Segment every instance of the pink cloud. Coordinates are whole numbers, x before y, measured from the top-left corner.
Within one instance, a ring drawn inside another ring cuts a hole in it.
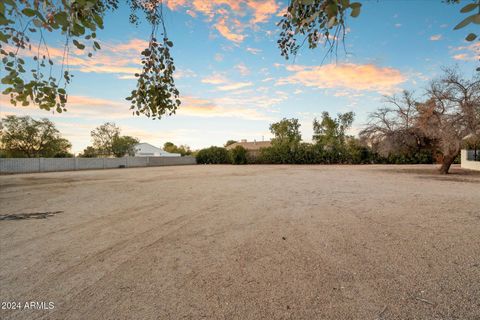
[[[301,84],[308,87],[345,89],[375,91],[382,93],[390,93],[398,89],[399,85],[407,80],[405,76],[397,69],[386,67],[381,67],[371,64],[361,64],[346,63],[342,64],[329,64],[321,66],[305,66],[295,65],[287,66],[286,69],[294,73],[277,81],[277,85],[294,84]]]
[[[454,53],[455,52],[460,52],[453,55],[453,59],[458,60],[465,61],[469,61],[480,60],[480,42],[476,42],[466,46],[462,46],[453,48]]]
[[[204,15],[208,21],[213,23],[213,28],[217,30],[223,37],[235,43],[239,43],[245,40],[245,29],[254,27],[257,23],[264,23],[268,21],[270,17],[275,15],[279,9],[278,5],[275,0],[166,0],[167,7],[172,10],[183,10],[195,18],[198,13]],[[250,17],[248,23],[241,23],[238,18]]]

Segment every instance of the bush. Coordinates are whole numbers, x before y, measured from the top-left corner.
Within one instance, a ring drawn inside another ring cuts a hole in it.
[[[229,151],[230,162],[233,164],[237,164],[238,165],[243,164],[247,164],[247,152],[245,148],[239,145],[237,145],[237,146]]]
[[[212,146],[213,147],[203,149],[198,151],[196,155],[196,160],[198,164],[226,164],[230,163],[229,155],[227,150],[225,148]]]

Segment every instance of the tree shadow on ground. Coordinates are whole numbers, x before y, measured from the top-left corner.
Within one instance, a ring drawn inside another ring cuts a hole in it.
[[[59,213],[61,213],[64,211],[54,211],[50,212],[42,212],[28,213],[8,214],[0,214],[0,220],[20,220],[39,219],[45,219],[49,217],[51,217]]]
[[[480,171],[471,170],[463,169],[459,167],[452,167],[447,175],[441,174],[437,167],[425,168],[413,167],[409,167],[408,166],[401,168],[388,168],[381,171],[392,173],[398,173],[414,175],[422,179],[430,179],[440,181],[460,182],[475,183],[480,183]]]

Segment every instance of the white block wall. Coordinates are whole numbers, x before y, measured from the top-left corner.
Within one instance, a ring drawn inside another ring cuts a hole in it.
[[[161,166],[184,165],[192,165],[197,163],[194,157],[125,157],[123,158],[0,158],[0,174],[23,173],[62,171],[98,169],[108,169],[124,167],[128,168],[133,167]]]

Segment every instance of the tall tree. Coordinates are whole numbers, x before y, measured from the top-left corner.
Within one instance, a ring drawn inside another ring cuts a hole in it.
[[[276,163],[294,163],[297,154],[301,144],[300,124],[296,118],[288,119],[284,118],[280,121],[270,125],[270,130],[274,137],[271,141],[272,145],[270,148],[265,148],[264,154],[269,152],[277,158]]]
[[[328,112],[323,112],[321,122],[314,118],[313,125],[313,132],[314,130],[313,140],[318,143],[328,148],[334,148],[339,145],[345,145],[346,132],[351,126],[354,120],[354,116],[355,116],[353,112],[348,112],[343,114],[339,113],[337,118],[332,118]]]
[[[38,120],[33,119],[28,116],[19,117],[11,115],[2,120],[1,140],[2,146],[8,156],[17,157],[44,157],[69,156],[69,150],[72,144],[67,140],[61,137],[60,133],[53,122],[45,118]]]
[[[438,147],[444,158],[441,165],[440,172],[444,174],[448,173],[450,167],[460,152],[462,144],[465,138],[469,136],[480,136],[480,76],[477,76],[472,79],[464,79],[455,69],[446,69],[443,75],[439,78],[431,82],[430,86],[427,91],[429,99],[424,103],[419,106],[419,117],[418,126],[430,137],[438,141]]]
[[[113,146],[115,139],[118,139],[120,135],[120,128],[113,123],[107,122],[91,131],[91,135],[93,144],[93,147],[97,150],[99,155],[103,155],[105,156],[113,154]]]
[[[429,152],[431,156],[435,149],[434,140],[426,135],[424,131],[418,126],[418,103],[414,97],[412,92],[403,91],[401,95],[389,96],[385,97],[384,106],[373,112],[369,116],[369,120],[367,126],[360,132],[360,136],[368,141],[376,152],[385,157],[400,157],[404,159],[413,159],[422,153]]]
[[[442,76],[432,81],[426,92],[427,101],[423,102],[416,101],[410,93],[405,92],[401,98],[393,97],[387,98],[390,107],[384,107],[371,114],[369,125],[361,132],[362,136],[369,138],[373,144],[382,145],[387,152],[419,152],[423,150],[435,150],[443,155],[442,164],[439,171],[443,174],[448,173],[451,165],[460,152],[462,144],[465,138],[471,136],[480,136],[480,76],[477,75],[471,79],[465,79],[454,69],[445,69]]]
[[[298,145],[301,140],[300,125],[297,119],[294,118],[290,119],[283,118],[281,121],[274,123],[270,125],[270,130],[274,137],[272,140],[272,144],[284,144],[292,146]]]

